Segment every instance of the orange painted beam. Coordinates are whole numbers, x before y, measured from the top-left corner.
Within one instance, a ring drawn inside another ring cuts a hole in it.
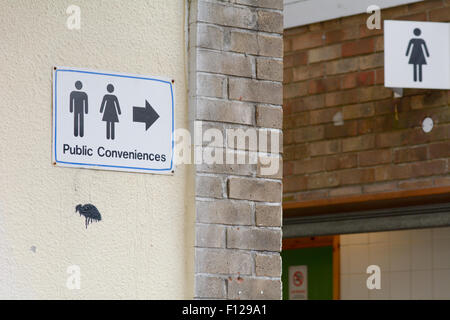
[[[291,202],[283,203],[284,216],[288,217],[327,213],[345,212],[362,210],[366,210],[413,205],[426,204],[444,202],[450,202],[450,187],[439,187],[437,188],[432,188],[381,193],[352,196],[330,198],[307,201]]]

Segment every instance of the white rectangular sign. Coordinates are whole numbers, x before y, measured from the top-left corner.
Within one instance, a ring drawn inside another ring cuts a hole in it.
[[[121,74],[59,67],[55,67],[53,73],[53,164],[61,166],[155,173],[173,173],[174,167],[173,157],[174,151],[174,98],[173,81],[156,77]]]
[[[288,271],[289,275],[289,300],[308,300],[308,282],[307,265],[300,265],[296,266],[290,266]]]
[[[413,88],[436,89],[450,89],[450,23],[425,22],[384,20],[385,80],[385,86],[393,88]]]

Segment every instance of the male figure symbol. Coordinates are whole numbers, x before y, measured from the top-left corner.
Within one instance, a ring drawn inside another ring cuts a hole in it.
[[[84,136],[84,113],[88,114],[88,97],[86,93],[81,91],[72,91],[70,94],[70,112],[74,114],[74,136],[77,137],[79,136],[82,137]],[[82,81],[76,81],[75,86],[76,90],[82,90]]]

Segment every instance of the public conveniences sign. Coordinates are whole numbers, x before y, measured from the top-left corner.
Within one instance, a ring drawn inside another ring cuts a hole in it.
[[[403,21],[384,20],[385,71],[385,86],[393,88],[413,88],[436,89],[450,89],[450,24],[446,23]]]
[[[174,93],[172,81],[161,78],[83,70],[69,68],[55,67],[53,73],[53,161],[55,165],[98,169],[155,173],[172,173],[174,168],[173,157],[174,149]]]

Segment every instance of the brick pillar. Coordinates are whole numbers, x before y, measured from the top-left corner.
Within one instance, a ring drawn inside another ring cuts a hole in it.
[[[214,128],[221,132],[227,145],[231,141],[226,137],[227,129],[251,129],[258,133],[269,132],[268,141],[273,134],[280,137],[280,150],[275,151],[281,165],[282,119],[283,39],[283,0],[192,0],[189,5],[189,105],[192,123],[201,121],[203,130]],[[196,164],[196,232],[195,255],[195,298],[234,299],[281,299],[281,199],[282,191],[281,170],[270,176],[262,175],[260,162],[241,164]],[[245,147],[239,151],[227,149],[226,152],[253,153]],[[266,155],[263,149],[254,150],[258,159]]]

